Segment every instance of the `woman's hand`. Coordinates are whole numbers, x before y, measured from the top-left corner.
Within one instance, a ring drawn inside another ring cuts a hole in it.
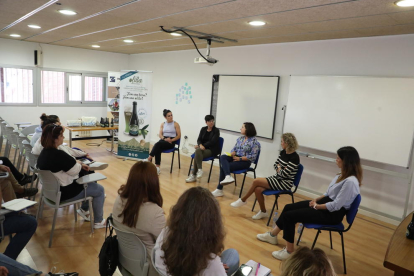
[[[93,160],[89,154],[87,153],[85,157],[93,161]]]
[[[10,168],[4,165],[0,165],[0,171],[5,171],[11,173]]]
[[[195,150],[196,149],[200,147],[197,145],[194,146]]]
[[[86,171],[90,171],[88,170],[90,169],[88,165],[82,164],[82,169]]]
[[[227,264],[223,264],[223,266],[226,272],[226,274],[229,268]]]
[[[200,146],[199,146],[201,150],[205,150],[205,148],[201,143]]]
[[[165,138],[164,140],[171,144],[172,143],[172,139],[170,138]]]
[[[231,156],[235,156],[236,154],[236,152],[231,152]]]
[[[315,207],[317,204],[317,199],[315,199],[309,202],[309,207],[314,208],[315,208]]]
[[[6,267],[2,266],[0,266],[0,276],[7,276],[9,272]]]
[[[233,157],[233,161],[240,161],[240,157],[234,156]]]

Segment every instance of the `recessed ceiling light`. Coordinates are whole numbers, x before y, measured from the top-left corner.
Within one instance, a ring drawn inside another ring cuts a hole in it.
[[[135,41],[128,39],[124,40],[122,40],[126,43],[132,43]]]
[[[395,2],[396,5],[402,7],[409,7],[414,6],[414,0],[403,0]]]
[[[175,33],[171,33],[172,36],[182,36],[182,34],[174,32]]]
[[[98,45],[93,45],[90,47],[96,48],[100,48],[100,46]]]
[[[249,24],[253,26],[262,26],[266,24],[265,22],[261,21],[250,21]]]
[[[60,13],[67,15],[76,15],[77,13],[73,11],[69,10],[59,10]]]
[[[21,37],[21,35],[17,34],[10,34],[11,37]]]
[[[36,29],[40,29],[41,27],[37,25],[28,25],[28,27]]]

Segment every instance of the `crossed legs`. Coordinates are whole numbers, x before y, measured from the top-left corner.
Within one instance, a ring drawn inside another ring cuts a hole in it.
[[[264,197],[262,193],[265,190],[271,189],[266,179],[267,178],[258,178],[254,180],[252,185],[246,195],[240,199],[244,202],[254,193],[255,193],[257,200],[259,203],[261,211],[265,214],[266,210],[264,202]]]

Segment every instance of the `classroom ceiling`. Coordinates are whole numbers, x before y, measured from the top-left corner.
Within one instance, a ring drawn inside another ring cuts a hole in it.
[[[0,38],[17,40],[129,54],[171,51],[195,49],[191,41],[187,36],[175,37],[161,31],[159,25],[169,29],[175,26],[237,40],[238,42],[213,43],[211,47],[217,47],[334,39],[406,34],[414,33],[414,7],[399,7],[394,4],[395,0],[58,0],[0,0]],[[250,26],[248,22],[256,20],[264,21],[266,25],[259,27]],[[70,16],[59,13],[63,9],[73,10],[78,14]],[[206,41],[196,39],[197,46],[206,48]],[[40,29],[28,28],[30,24],[39,25]],[[124,43],[125,39],[133,40],[132,44]],[[18,34],[22,37],[14,38],[9,35]],[[91,45],[100,45],[98,49],[92,48]]]

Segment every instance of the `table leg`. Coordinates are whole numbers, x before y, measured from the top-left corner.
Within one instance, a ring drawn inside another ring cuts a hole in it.
[[[72,131],[69,130],[69,147],[72,148]]]
[[[115,133],[114,129],[111,130],[112,134],[111,148],[111,152],[113,153],[114,147],[114,133]]]

